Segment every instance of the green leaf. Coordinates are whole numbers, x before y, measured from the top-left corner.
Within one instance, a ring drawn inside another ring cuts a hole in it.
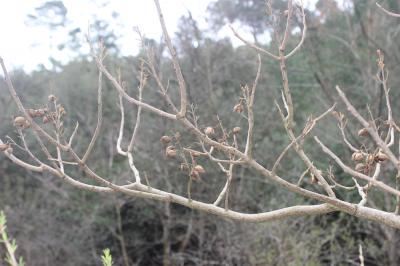
[[[101,256],[103,265],[106,266],[112,266],[113,264],[112,257],[109,249],[104,249],[103,251],[103,255]]]

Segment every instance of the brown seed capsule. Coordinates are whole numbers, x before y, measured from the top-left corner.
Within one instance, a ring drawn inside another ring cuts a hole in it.
[[[171,142],[171,137],[167,136],[162,136],[160,139],[160,140],[163,144],[167,144]]]
[[[241,113],[243,112],[243,105],[240,103],[239,103],[235,105],[233,109],[234,112]]]
[[[387,155],[384,153],[380,151],[376,154],[375,159],[375,160],[380,162],[385,161],[389,159],[388,155]]]
[[[200,176],[198,172],[194,170],[192,170],[190,174],[190,178],[195,181],[199,180],[200,178]]]
[[[0,144],[0,152],[6,151],[10,146],[8,145],[10,144]]]
[[[51,118],[48,116],[44,116],[42,120],[43,123],[46,124],[50,122]]]
[[[44,108],[40,109],[27,109],[27,111],[30,117],[34,118],[39,117],[43,117],[47,112],[48,111],[47,108]]]
[[[204,131],[205,134],[207,135],[211,135],[215,133],[215,130],[211,127],[206,127]]]
[[[234,127],[232,131],[233,131],[234,134],[236,134],[240,132],[241,130],[241,128],[239,127]]]
[[[204,173],[205,173],[205,169],[200,165],[196,165],[193,169],[195,171],[196,171],[201,174]]]
[[[362,163],[358,163],[355,167],[355,169],[356,171],[361,172],[365,169],[365,165]]]
[[[172,146],[168,146],[166,149],[166,156],[172,158],[176,157],[177,153],[176,149]]]
[[[44,108],[36,110],[36,117],[43,117],[48,111],[48,109],[47,108]]]
[[[33,118],[36,117],[36,110],[32,109],[27,109],[27,114],[28,112],[29,116]]]
[[[355,161],[362,161],[364,157],[362,152],[358,151],[356,153],[355,151],[352,155],[352,160]]]
[[[368,134],[368,130],[365,128],[363,128],[359,130],[357,134],[359,135],[357,136],[367,136]]]
[[[14,119],[14,126],[18,127],[22,127],[25,128],[29,127],[29,123],[24,117],[20,116],[19,116]]]

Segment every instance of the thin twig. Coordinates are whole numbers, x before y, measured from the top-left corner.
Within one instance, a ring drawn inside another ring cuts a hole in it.
[[[159,17],[160,22],[166,44],[170,52],[176,76],[177,77],[180,91],[180,110],[178,114],[178,117],[184,117],[186,114],[187,97],[186,92],[186,86],[177,56],[177,54],[175,49],[172,44],[171,40],[166,27],[162,11],[158,0],[154,0],[157,10]]]

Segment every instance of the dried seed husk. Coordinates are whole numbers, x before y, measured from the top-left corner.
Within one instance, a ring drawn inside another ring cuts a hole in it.
[[[193,170],[192,170],[190,174],[190,177],[191,179],[196,181],[200,179],[200,175],[197,171]]]
[[[36,117],[36,110],[32,109],[27,109],[27,114],[28,112],[29,116],[33,118]]]
[[[234,134],[236,134],[240,132],[241,130],[241,128],[239,127],[234,127],[232,131],[233,131]]]
[[[6,151],[10,146],[8,145],[10,144],[0,144],[0,152]]]
[[[50,117],[46,115],[46,116],[43,117],[42,122],[45,124],[49,123],[51,120],[51,118]]]
[[[364,158],[364,156],[362,152],[358,151],[356,153],[355,151],[352,155],[352,160],[358,162],[358,161],[362,161]]]
[[[196,171],[201,174],[204,173],[205,173],[205,169],[200,165],[196,165],[193,169],[195,171]]]
[[[43,108],[39,109],[27,109],[27,111],[30,117],[34,118],[39,117],[43,117],[47,112],[48,111],[47,108]]]
[[[389,159],[388,155],[387,155],[384,153],[380,151],[376,154],[375,159],[375,160],[381,162],[385,161]]]
[[[235,105],[233,109],[234,112],[241,113],[243,112],[243,105],[240,103],[239,103]]]
[[[17,127],[24,128],[28,128],[30,127],[30,123],[29,122],[25,117],[19,116],[14,119],[14,126]]]
[[[215,131],[213,127],[207,127],[204,129],[204,133],[207,135],[212,135],[216,132]]]
[[[176,157],[177,153],[176,149],[172,146],[168,146],[166,149],[166,156],[172,158]]]
[[[368,130],[365,128],[363,128],[359,130],[357,134],[359,136],[367,136],[368,134]]]
[[[163,136],[160,138],[160,140],[163,144],[167,144],[171,142],[171,140],[172,140],[170,136],[165,136],[167,135]]]

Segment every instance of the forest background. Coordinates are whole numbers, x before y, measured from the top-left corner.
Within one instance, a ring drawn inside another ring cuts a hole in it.
[[[211,265],[358,265],[361,244],[366,265],[400,265],[400,235],[397,230],[377,223],[365,221],[337,212],[325,215],[289,219],[275,223],[247,224],[224,219],[175,205],[117,195],[100,195],[75,189],[50,175],[28,172],[0,156],[0,207],[8,216],[8,230],[18,243],[18,255],[23,256],[28,265],[99,265],[102,250],[109,247],[117,265],[158,265],[162,264]],[[368,107],[376,118],[381,117],[384,111],[384,92],[374,77],[377,72],[377,49],[385,54],[385,64],[389,70],[393,114],[400,114],[399,96],[400,72],[399,19],[387,16],[370,0],[346,0],[339,4],[332,0],[319,0],[314,7],[306,10],[308,32],[301,50],[288,62],[289,76],[296,108],[295,121],[303,125],[309,116],[320,114],[339,100],[334,88],[339,83],[358,110],[366,111]],[[252,84],[257,68],[255,51],[227,37],[218,37],[218,33],[229,22],[247,33],[251,40],[267,48],[274,45],[264,0],[244,0],[238,1],[218,0],[210,3],[207,9],[207,26],[200,26],[189,11],[181,17],[173,39],[187,84],[188,98],[197,115],[217,127],[220,119],[227,128],[243,125],[246,120],[232,112],[243,84]],[[81,125],[76,139],[78,146],[87,147],[97,118],[96,92],[98,69],[84,48],[88,46],[80,37],[87,29],[71,28],[68,23],[68,11],[61,1],[48,1],[27,14],[27,22],[34,27],[46,27],[50,34],[60,28],[68,29],[68,40],[54,44],[54,48],[71,56],[67,62],[51,57],[48,62],[32,71],[16,68],[12,73],[15,87],[25,103],[33,108],[44,107],[50,94],[57,95],[69,116],[64,128],[73,128],[76,120]],[[288,143],[275,101],[281,97],[281,80],[279,66],[267,58],[262,58],[262,72],[256,99],[255,156],[264,162],[273,162]],[[153,186],[168,186],[185,192],[187,178],[174,160],[166,158],[160,137],[164,135],[185,135],[184,129],[162,121],[159,117],[149,114],[142,129],[146,134],[140,135],[135,159]],[[276,193],[275,186],[246,168],[240,168],[235,173],[230,200],[231,208],[251,213],[307,202],[304,198],[285,192]],[[115,178],[114,182],[130,180],[131,174],[124,158],[117,154],[114,141],[118,136],[120,113],[115,109],[119,97],[109,82],[104,82],[104,120],[102,134],[89,162],[92,168],[102,174]],[[128,88],[136,88],[140,58],[144,57],[144,50],[129,56],[123,54],[110,21],[97,17],[90,26],[91,40],[103,39],[108,52],[106,63],[115,73],[119,68]],[[219,169],[204,161],[205,175],[193,185],[193,194],[200,200],[208,200],[223,184]],[[17,110],[2,81],[0,87],[0,136],[17,137],[12,121]],[[328,140],[336,154],[350,158],[351,154],[343,145],[335,121],[325,121],[314,129],[316,135]],[[156,51],[157,66],[164,77],[170,77],[170,86],[177,86],[162,39],[145,39],[145,43]],[[290,151],[280,171],[289,179],[296,180],[304,170],[303,162]],[[321,155],[320,149],[312,142],[305,142],[304,147],[321,169],[328,169],[332,161]],[[391,204],[387,194],[378,194],[368,201],[375,206],[387,206]],[[164,103],[155,91],[147,90],[145,98],[153,105],[163,107]],[[394,12],[400,12],[400,0],[387,0],[380,3]],[[360,143],[357,125],[349,124],[348,129],[352,143]],[[284,12],[287,1],[273,1],[275,9]],[[351,200],[358,198],[358,192],[344,194]],[[333,168],[336,177],[345,175],[341,169]],[[127,113],[127,120],[134,120],[136,113]],[[111,10],[112,17],[118,18],[118,10]],[[298,36],[296,28],[291,34]],[[312,179],[306,178],[310,186]]]

